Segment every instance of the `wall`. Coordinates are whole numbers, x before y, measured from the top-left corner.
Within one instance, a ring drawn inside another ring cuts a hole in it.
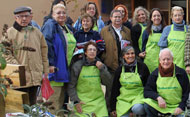
[[[14,9],[20,6],[28,6],[32,7],[33,11],[33,19],[40,25],[42,25],[43,21],[43,17],[49,14],[51,6],[53,0],[1,0],[0,9],[0,33],[2,30],[3,24],[8,24],[10,28],[12,25],[14,21],[14,17],[13,13]],[[80,8],[88,1],[86,0],[75,0],[77,1],[70,2],[67,6],[69,16],[73,19],[74,23],[80,14]],[[1,32],[0,35],[1,37]]]

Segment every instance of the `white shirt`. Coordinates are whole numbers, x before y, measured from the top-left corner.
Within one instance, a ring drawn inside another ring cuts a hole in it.
[[[112,26],[118,35],[119,37],[120,42],[122,38],[121,32],[119,31],[121,31],[121,27],[117,28],[112,25]]]

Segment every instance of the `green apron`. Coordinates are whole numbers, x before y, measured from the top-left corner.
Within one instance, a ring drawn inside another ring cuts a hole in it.
[[[160,47],[158,45],[159,39],[160,41],[161,33],[153,33],[153,30],[151,35],[149,35],[148,41],[146,45],[146,55],[144,61],[144,62],[148,67],[151,74],[158,66],[159,62],[159,57]]]
[[[145,102],[146,103],[158,111],[165,114],[168,113],[169,113],[173,114],[175,110],[179,105],[180,101],[181,103],[182,94],[182,90],[181,86],[178,81],[176,76],[175,75],[175,71],[174,69],[174,73],[172,77],[161,77],[159,72],[159,75],[157,81],[156,80],[157,89],[159,96],[161,96],[166,102],[166,108],[160,108],[158,104],[158,101],[156,101],[152,99],[148,98],[144,100]]]
[[[67,34],[66,32],[68,45],[66,46],[68,46],[67,51],[68,49],[67,62],[68,60],[68,64],[69,66],[73,55],[74,50],[76,46],[76,40],[71,31],[69,30],[67,26],[65,26],[68,32]]]
[[[184,25],[184,31],[174,31],[174,25],[172,25],[171,28],[171,30],[169,34],[167,39],[168,41],[168,47],[173,53],[174,58],[173,61],[176,65],[184,69],[185,69],[184,56],[185,41],[186,37],[186,28]]]
[[[93,29],[93,30],[98,32],[98,27],[95,22]]]
[[[139,38],[138,43],[140,51],[142,51],[142,37],[143,33],[146,28],[147,27],[142,25],[144,24],[139,23],[139,24],[141,27],[141,34]]]
[[[75,109],[76,113],[75,114],[81,117],[88,117],[88,116],[84,114],[88,114],[95,113],[97,117],[101,117],[108,116],[108,113],[104,96],[103,92],[101,88],[101,84],[100,73],[99,69],[95,66],[83,66],[80,74],[79,77],[76,89],[77,90],[77,94],[80,100],[86,104],[82,104],[82,108],[83,114],[77,113],[76,108]]]
[[[141,104],[145,103],[143,101],[144,98],[143,93],[144,88],[142,84],[142,82],[138,73],[137,67],[136,65],[135,72],[136,73],[126,72],[125,73],[124,67],[122,67],[122,71],[120,79],[121,86],[120,90],[120,94],[117,98],[116,108],[117,116],[119,117],[127,113],[134,104]]]

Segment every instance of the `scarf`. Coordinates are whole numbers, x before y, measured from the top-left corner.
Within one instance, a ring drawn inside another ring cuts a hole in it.
[[[158,26],[153,25],[152,24],[151,29],[157,32],[161,30],[162,30],[162,25],[161,24]]]
[[[171,67],[167,69],[163,69],[163,67],[161,65],[160,63],[158,68],[161,76],[162,77],[172,77],[173,75],[174,68],[174,64],[172,63]]]

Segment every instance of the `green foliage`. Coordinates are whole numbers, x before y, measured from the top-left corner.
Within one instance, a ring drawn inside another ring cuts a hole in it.
[[[4,99],[7,95],[7,89],[4,83],[5,78],[4,80],[4,78],[0,78],[0,93],[3,95]]]
[[[5,58],[3,56],[4,51],[5,53],[5,48],[2,43],[1,45],[0,43],[0,63],[1,69],[4,69],[5,68],[7,63],[6,62]]]

